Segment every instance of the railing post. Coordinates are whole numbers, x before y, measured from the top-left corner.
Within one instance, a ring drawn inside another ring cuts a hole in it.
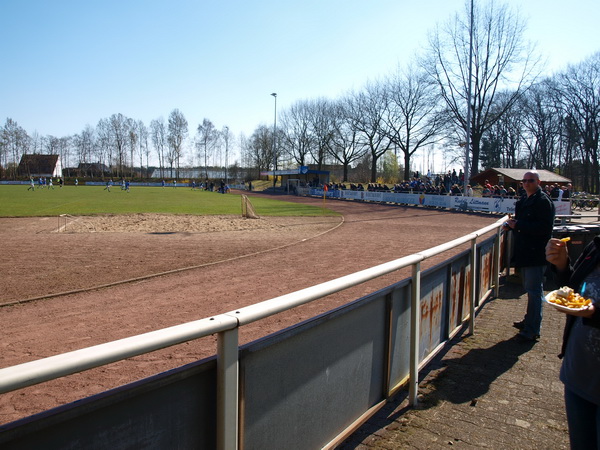
[[[502,229],[498,228],[496,233],[496,237],[494,243],[494,254],[493,273],[494,295],[495,298],[498,298],[499,294],[500,276],[500,266],[501,254],[500,249],[501,233]]]
[[[477,257],[477,251],[476,238],[472,238],[471,241],[470,258],[469,256],[471,270],[470,287],[469,309],[470,313],[469,331],[470,335],[474,333],[475,307],[476,292],[477,263],[476,265]]]
[[[506,266],[506,277],[508,278],[510,275],[510,269],[511,265],[510,265],[512,257],[512,250],[513,240],[512,242],[513,233],[511,232],[506,232],[505,238],[505,242]]]
[[[236,450],[238,447],[238,422],[239,418],[238,409],[239,364],[238,357],[238,327],[233,329],[218,333],[217,346],[217,449],[222,450]]]
[[[420,295],[420,279],[421,273],[420,266],[420,262],[416,262],[412,267],[411,300],[410,325],[410,356],[409,379],[409,405],[417,405],[417,400],[419,376],[419,359],[420,337],[420,322],[421,318]]]

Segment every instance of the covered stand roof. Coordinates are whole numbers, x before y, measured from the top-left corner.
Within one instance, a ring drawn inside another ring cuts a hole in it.
[[[470,182],[473,184],[478,184],[483,185],[487,179],[491,185],[503,184],[507,185],[514,184],[518,184],[522,179],[524,174],[532,170],[533,169],[519,169],[497,168],[490,168],[470,178]],[[540,177],[541,184],[553,184],[557,183],[563,185],[571,183],[571,180],[567,178],[550,171],[544,170],[536,170]]]

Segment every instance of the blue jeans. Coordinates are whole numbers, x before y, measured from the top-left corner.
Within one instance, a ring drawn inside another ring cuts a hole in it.
[[[600,407],[594,403],[590,402],[574,393],[565,387],[565,403],[571,449],[575,450],[580,449],[598,449],[600,441]]]
[[[527,310],[524,319],[524,327],[521,333],[530,338],[535,338],[540,333],[542,318],[542,304],[544,295],[543,288],[543,281],[546,265],[540,266],[522,267],[520,268],[523,284],[528,296]]]

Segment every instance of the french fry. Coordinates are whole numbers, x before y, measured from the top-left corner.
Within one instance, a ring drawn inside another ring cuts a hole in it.
[[[571,240],[571,238],[569,237],[563,237],[565,238],[561,238],[560,241],[565,242],[565,243]]]
[[[554,294],[547,300],[552,303],[574,309],[580,309],[589,306],[592,302],[590,298],[585,298],[579,294],[574,292],[570,291],[567,297]],[[569,290],[566,287],[560,290]]]

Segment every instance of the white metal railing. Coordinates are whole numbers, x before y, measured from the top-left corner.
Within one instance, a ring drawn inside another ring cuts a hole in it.
[[[238,350],[239,346],[238,331],[239,327],[341,291],[406,267],[412,267],[413,281],[412,285],[411,350],[409,398],[412,405],[416,402],[419,363],[418,359],[419,337],[418,327],[420,311],[418,304],[420,296],[420,274],[422,261],[470,242],[470,258],[471,270],[475,273],[475,255],[477,238],[496,230],[498,242],[500,237],[500,227],[507,218],[503,218],[490,225],[460,238],[423,251],[304,289],[219,315],[107,343],[1,369],[0,374],[0,394],[65,376],[217,333],[217,446],[221,449],[236,449],[238,444],[238,383],[239,373]],[[470,296],[470,328],[472,333],[475,314],[475,276],[471,276]],[[494,286],[499,286],[499,274],[497,269],[494,273]]]

